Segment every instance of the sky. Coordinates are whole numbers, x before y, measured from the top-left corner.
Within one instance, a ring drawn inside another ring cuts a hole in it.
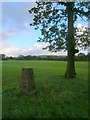
[[[63,51],[55,53],[49,52],[47,50],[43,50],[41,49],[47,45],[44,43],[39,43],[37,42],[38,38],[40,35],[40,31],[38,30],[34,30],[34,27],[29,26],[29,25],[32,21],[33,15],[30,15],[28,11],[30,9],[35,6],[35,2],[22,2],[23,0],[20,2],[4,2],[0,3],[0,7],[2,3],[2,10],[0,12],[0,42],[2,45],[2,47],[0,43],[0,55],[2,53],[8,56],[12,56],[27,55],[66,55],[66,52],[63,52]],[[82,22],[80,18],[79,17],[77,24],[78,25],[80,26],[81,25],[87,26],[88,24],[88,22]],[[84,50],[83,52],[85,52]]]

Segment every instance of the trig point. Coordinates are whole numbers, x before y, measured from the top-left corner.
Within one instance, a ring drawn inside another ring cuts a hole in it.
[[[32,95],[36,93],[36,89],[34,77],[33,68],[22,68],[22,71],[20,85],[20,93],[24,95]]]

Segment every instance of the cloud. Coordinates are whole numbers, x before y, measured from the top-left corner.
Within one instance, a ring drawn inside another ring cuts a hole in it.
[[[79,35],[83,35],[84,31],[86,31],[87,26],[83,25],[79,23],[77,25],[78,30],[77,34]]]
[[[80,23],[78,23],[77,26],[77,28],[82,29],[82,26],[84,31],[86,26],[87,27],[88,26],[83,25]]]
[[[15,28],[13,27],[10,28],[5,30],[0,30],[0,40],[2,43],[2,45],[4,41],[5,41],[13,35]]]
[[[16,47],[12,45],[7,45],[3,46],[2,51],[2,53],[7,55],[8,56],[13,56],[26,55],[66,55],[66,53],[65,52],[61,52],[53,53],[46,50],[43,50],[41,49],[47,45],[44,43],[37,43],[32,46],[34,47],[26,47],[20,48],[22,47]]]
[[[30,15],[28,11],[30,9],[35,6],[35,3],[33,2],[2,2],[2,16],[0,13],[0,17],[2,17],[2,19],[0,19],[1,26],[0,24],[0,26],[2,30],[2,33],[0,33],[0,40],[3,39],[1,40],[5,40],[12,36],[14,33],[17,33],[17,36],[20,32],[21,34],[25,33],[31,29],[29,29],[30,27],[29,25],[32,20],[33,16],[34,15]]]
[[[32,15],[29,14],[28,10],[32,8],[34,5],[35,7],[35,3],[33,2],[27,2],[29,3],[25,2],[5,2],[7,3],[2,3],[2,11],[3,17],[2,15],[3,25],[8,25],[8,27],[12,25],[13,23],[14,27],[15,25],[17,29],[21,29],[24,28],[25,29],[24,23],[25,24],[27,21],[29,27],[29,24],[32,19]]]
[[[2,31],[2,41],[4,41],[9,38],[13,35],[14,27],[12,27],[6,31]]]
[[[33,55],[37,55],[42,53],[43,52],[42,49],[43,46],[45,46],[39,43],[34,44],[32,47],[16,47],[12,45],[7,45],[3,46],[3,50],[2,50],[4,54],[11,56],[10,55],[14,56],[23,55],[29,55],[27,54]]]

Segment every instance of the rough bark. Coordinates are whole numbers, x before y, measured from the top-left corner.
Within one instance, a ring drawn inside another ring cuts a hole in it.
[[[22,68],[22,72],[20,84],[20,93],[23,94],[28,95],[32,95],[36,93],[36,89],[34,77],[33,69],[31,68]]]
[[[72,78],[76,77],[75,66],[75,59],[74,61],[75,52],[74,54],[75,46],[74,34],[74,30],[73,25],[74,27],[73,22],[74,24],[73,17],[73,2],[69,2],[67,3],[67,7],[68,21],[68,29],[67,44],[67,67],[65,75],[66,78]]]

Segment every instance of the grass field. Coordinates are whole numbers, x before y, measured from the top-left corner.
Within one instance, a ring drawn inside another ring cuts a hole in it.
[[[2,79],[3,89],[3,97],[2,106],[3,114],[3,118],[20,118],[18,117],[27,118],[87,118],[88,116],[88,63],[86,62],[76,62],[76,64],[77,78],[73,79],[65,79],[64,76],[63,77],[66,67],[66,62],[62,61],[3,61],[3,67],[2,65],[3,70],[2,73],[3,81]],[[21,69],[24,67],[28,67],[33,68],[35,77],[36,86],[38,91],[36,95],[32,96],[20,96],[19,89],[19,84],[21,77]]]

